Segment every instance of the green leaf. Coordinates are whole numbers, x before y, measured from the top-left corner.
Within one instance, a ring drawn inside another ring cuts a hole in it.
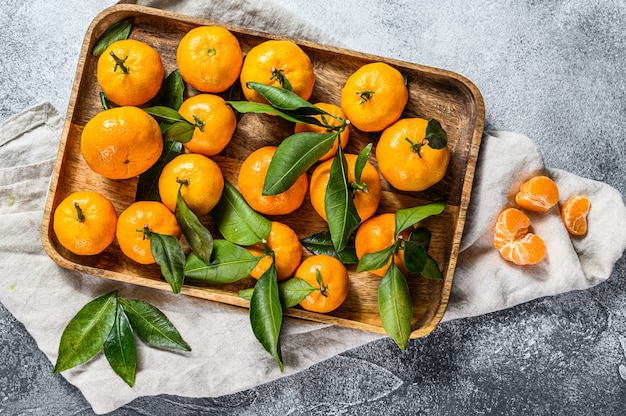
[[[279,295],[276,271],[273,262],[269,269],[260,277],[255,286],[250,302],[250,310],[249,310],[251,326],[254,334],[257,339],[276,361],[280,368],[281,372],[284,371],[279,343],[279,338],[280,330],[282,325],[283,313]]]
[[[279,283],[279,292],[281,303],[284,309],[296,306],[308,296],[312,292],[319,289],[319,288],[314,287],[304,280],[297,277],[293,277]]]
[[[115,323],[110,333],[103,346],[105,356],[113,370],[132,388],[135,382],[136,366],[136,343],[133,330],[128,319],[121,305],[118,302]]]
[[[165,106],[160,105],[142,109],[149,114],[159,122],[164,122],[170,124],[175,123],[179,121],[185,121],[193,126],[193,124],[188,122],[178,111],[172,108]]]
[[[427,259],[427,253],[422,245],[414,241],[406,240],[404,243],[404,264],[407,270],[412,273],[420,273],[425,266]]]
[[[378,299],[379,311],[384,329],[403,351],[406,347],[411,331],[411,320],[413,313],[412,302],[407,282],[397,266],[392,262],[391,266],[383,277],[378,288]]]
[[[408,240],[419,244],[427,251],[428,251],[430,244],[431,237],[431,233],[426,227],[420,226],[411,231]]]
[[[188,256],[185,266],[185,278],[189,281],[205,283],[213,283],[217,284],[232,283],[248,276],[260,259],[260,258],[253,255],[246,249],[230,242],[226,240],[216,239],[214,243],[212,258],[210,263],[206,263],[193,253]]]
[[[342,251],[346,246],[351,235],[361,222],[353,200],[348,178],[347,163],[343,151],[339,145],[331,166],[330,175],[327,187],[324,201],[328,222],[330,232],[333,245],[337,251]]]
[[[246,87],[253,89],[265,98],[271,106],[286,112],[302,115],[307,115],[328,114],[328,113],[305,100],[292,91],[288,89],[273,86],[254,82],[248,82]]]
[[[184,235],[192,250],[197,256],[205,262],[209,262],[210,260],[213,248],[213,238],[209,230],[204,227],[196,215],[189,209],[182,196],[180,188],[179,188],[175,210],[175,215]]]
[[[425,265],[420,273],[423,277],[434,280],[441,281],[444,279],[438,265],[434,259],[430,256],[427,256]]]
[[[355,239],[355,233],[351,235],[345,248],[339,252],[336,251],[332,243],[330,232],[327,230],[323,230],[305,237],[301,241],[302,245],[309,251],[314,254],[326,254],[336,258],[344,264],[356,264],[360,261],[356,255],[354,243]]]
[[[395,232],[396,236],[401,232],[423,220],[433,215],[440,214],[444,209],[446,205],[445,201],[439,201],[431,203],[425,205],[402,209],[398,210],[395,215],[396,219],[396,227]]]
[[[169,74],[164,80],[159,91],[155,97],[151,100],[151,104],[155,106],[163,106],[171,108],[175,110],[179,109],[184,99],[183,95],[185,86],[183,79],[178,69],[176,69]]]
[[[54,369],[56,374],[84,363],[96,355],[103,345],[115,323],[117,291],[113,291],[91,301],[81,308],[77,314],[72,318],[62,333],[58,353],[58,357]]]
[[[122,298],[120,296],[119,301],[133,328],[138,337],[144,342],[150,346],[164,349],[175,350],[191,351],[190,347],[183,339],[179,332],[166,316],[156,307],[144,301]]]
[[[194,132],[196,127],[192,124],[186,121],[177,121],[169,126],[163,133],[163,140],[166,142],[175,142],[186,143],[190,141],[193,137]]]
[[[174,236],[151,232],[149,236],[151,251],[156,263],[160,266],[161,272],[165,280],[170,284],[173,293],[180,293],[184,279],[184,275],[185,255],[180,241]]]
[[[245,200],[239,191],[231,184],[227,181],[225,181],[223,192],[218,203],[211,212],[219,231],[225,239],[239,245],[246,246],[252,245],[267,239],[271,230],[271,221],[252,209]]]
[[[250,300],[252,296],[254,289],[254,287],[252,288],[243,289],[238,292],[238,296],[243,299],[248,300]]]
[[[441,149],[447,147],[447,135],[438,121],[434,119],[430,119],[427,124],[426,133],[425,139],[427,139],[429,147],[436,149]]]
[[[292,114],[281,111],[268,104],[245,101],[227,101],[227,103],[235,110],[237,114],[253,113],[262,114],[271,114],[279,116],[288,121],[296,123],[314,124],[317,125],[322,126],[321,122],[312,116]]]
[[[133,18],[131,17],[119,21],[107,28],[95,43],[91,53],[96,56],[100,56],[113,42],[120,40],[127,39],[132,28]]]
[[[397,243],[389,246],[377,252],[365,254],[360,260],[357,266],[357,272],[361,272],[371,270],[375,270],[380,268],[386,265],[397,249]]]
[[[177,142],[165,142],[163,150],[161,155],[157,162],[146,171],[139,176],[136,192],[135,201],[143,201],[147,200],[154,201],[160,201],[160,197],[158,187],[158,181],[163,167],[177,156],[181,154],[183,147],[181,143]]]
[[[359,154],[355,163],[355,182],[360,185],[362,173],[366,165],[368,157],[371,151],[373,144],[369,143]]]
[[[301,132],[290,136],[283,140],[272,157],[266,176],[262,192],[262,195],[275,195],[284,192],[291,187],[302,174],[303,174],[325,154],[331,149],[338,132],[328,133]]]

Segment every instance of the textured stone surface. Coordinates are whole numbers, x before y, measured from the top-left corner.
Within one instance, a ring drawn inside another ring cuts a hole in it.
[[[620,415],[626,413],[626,259],[622,257],[608,281],[592,289],[539,300],[485,316],[445,323],[426,338],[411,341],[407,350],[401,353],[388,339],[372,343],[319,364],[299,374],[257,388],[224,397],[200,399],[165,396],[139,399],[117,411],[115,415],[172,414],[438,414],[589,414]],[[452,70],[472,80],[482,92],[486,105],[486,128],[522,132],[537,141],[549,167],[560,168],[585,177],[607,182],[626,195],[626,34],[626,3],[622,1],[588,2],[583,0],[472,2],[446,0],[421,2],[389,0],[330,1],[274,0],[275,7],[284,7],[332,35],[342,47]],[[0,120],[47,99],[64,113],[67,105],[82,37],[93,16],[114,1],[34,1],[2,0],[0,8]],[[93,414],[80,392],[52,372],[52,367],[23,327],[0,304],[0,414],[64,415]]]

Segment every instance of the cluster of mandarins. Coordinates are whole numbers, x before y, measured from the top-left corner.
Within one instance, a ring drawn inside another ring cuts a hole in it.
[[[529,217],[518,208],[510,207],[503,210],[498,216],[494,230],[493,244],[503,258],[518,265],[532,265],[541,262],[547,254],[546,244],[540,236],[529,231],[531,224]],[[531,178],[524,182],[515,196],[515,201],[521,208],[535,212],[548,212],[559,203],[559,192],[557,184],[550,177],[539,175]],[[567,231],[574,236],[584,236],[587,231],[587,215],[590,209],[590,200],[582,195],[574,195],[566,200],[560,211],[560,216]]]
[[[246,100],[265,103],[264,98],[245,84],[253,82],[283,87],[286,78],[293,92],[308,101],[312,94],[316,78],[310,59],[298,45],[288,40],[269,40],[255,46],[244,56],[237,38],[226,28],[215,26],[202,26],[190,30],[181,40],[177,48],[176,63],[183,80],[199,92],[183,101],[178,113],[195,126],[192,139],[184,145],[185,151],[163,167],[158,183],[161,202],[137,201],[128,206],[118,217],[112,204],[97,192],[80,192],[70,196],[58,206],[54,216],[54,229],[60,243],[75,254],[90,255],[101,253],[116,237],[123,254],[142,264],[155,263],[145,230],[182,237],[174,213],[179,188],[186,205],[198,216],[207,215],[219,201],[225,181],[219,165],[211,159],[228,145],[237,127],[234,110],[218,95],[240,81]],[[417,118],[399,119],[408,100],[408,92],[403,75],[387,63],[375,62],[361,67],[346,80],[339,103],[319,103],[315,105],[335,116],[349,120],[351,126],[365,132],[383,132],[376,146],[377,169],[368,161],[360,179],[367,184],[367,192],[354,192],[354,204],[363,222],[356,236],[357,256],[377,251],[393,243],[394,214],[375,215],[381,198],[381,174],[392,186],[404,191],[421,191],[440,181],[446,172],[450,156],[449,148],[432,149],[424,141],[428,120]],[[140,108],[158,94],[164,77],[163,65],[157,50],[141,41],[128,39],[115,42],[100,56],[97,67],[97,81],[107,98],[119,106],[99,112],[86,124],[81,134],[81,152],[90,169],[110,179],[125,179],[138,176],[157,162],[163,150],[163,138],[157,121]],[[271,196],[261,195],[265,176],[276,147],[267,146],[254,150],[241,166],[238,178],[239,191],[251,207],[262,214],[281,215],[292,213],[301,205],[308,190],[314,210],[325,220],[324,200],[333,155],[338,150],[337,143],[322,159],[309,178],[305,173],[286,192]],[[327,312],[339,306],[348,295],[349,281],[345,266],[333,257],[318,254],[301,261],[303,248],[296,233],[286,225],[274,220],[267,245],[273,252],[279,281],[295,275],[316,286],[317,270],[332,280],[324,295],[316,300],[305,300],[301,306],[320,312]],[[257,279],[270,267],[270,256],[261,259],[251,275]],[[357,154],[345,154],[353,182]],[[296,123],[295,132],[320,131],[321,127]],[[343,148],[349,141],[349,128],[345,128],[339,139]],[[259,246],[248,249],[261,257],[265,249]],[[383,275],[384,269],[374,272]]]

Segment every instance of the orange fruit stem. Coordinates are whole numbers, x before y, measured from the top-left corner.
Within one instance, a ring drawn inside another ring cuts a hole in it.
[[[74,206],[76,210],[77,214],[77,219],[79,222],[83,222],[85,221],[85,217],[83,212],[82,211],[82,210],[77,202],[74,202]]]
[[[363,104],[370,100],[374,94],[376,92],[369,90],[364,91],[355,93],[361,98],[361,102],[360,100],[359,104]]]
[[[128,56],[122,59],[117,56],[112,50],[110,53],[115,62],[114,72],[117,72],[116,71],[118,67],[121,69],[122,73],[127,74],[129,73],[129,68],[125,63],[126,59],[127,60]]]

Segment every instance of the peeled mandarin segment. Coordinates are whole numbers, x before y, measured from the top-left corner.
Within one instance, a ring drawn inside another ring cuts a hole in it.
[[[530,224],[530,220],[521,210],[514,208],[507,208],[499,216],[495,225],[493,242],[495,247],[503,258],[518,265],[529,265],[538,263],[546,256],[546,247],[542,238],[535,234],[528,232]]]
[[[546,247],[542,238],[536,234],[528,233],[522,239],[514,241],[504,245],[500,253],[503,258],[518,265],[531,265],[539,263],[546,256]]]
[[[588,229],[587,218],[591,205],[590,200],[584,196],[578,195],[569,198],[563,205],[561,211],[561,218],[568,232],[573,235],[578,236],[586,235]]]
[[[541,212],[547,211],[555,205],[556,205],[559,199],[559,194],[557,185],[553,180],[546,176],[535,176],[522,184],[519,191],[516,195],[515,199],[517,204],[521,207],[532,211]]]

